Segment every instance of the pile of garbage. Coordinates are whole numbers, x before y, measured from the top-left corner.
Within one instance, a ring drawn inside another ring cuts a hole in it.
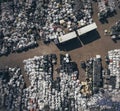
[[[5,8],[1,8],[2,12],[2,17],[0,21],[0,55],[4,55],[11,52],[19,52],[32,48],[36,47],[38,44],[37,45],[37,40],[40,39],[38,31],[34,22],[34,13],[35,5],[32,5],[32,4],[28,7],[26,7],[26,10],[24,7],[20,7],[20,3],[19,5],[15,5],[14,11],[11,15],[11,13],[7,13],[10,11],[5,9],[7,8],[3,6],[10,3],[8,2],[5,3],[1,3],[1,5]],[[12,10],[11,8],[10,10]]]
[[[44,41],[47,42],[48,42],[57,38],[60,36],[65,35],[65,34],[70,32],[76,29],[87,25],[92,23],[93,21],[91,15],[92,17],[92,5],[90,0],[82,1],[78,1],[77,3],[82,4],[82,7],[78,10],[75,9],[77,4],[76,5],[75,2],[76,1],[67,2],[69,1],[64,1],[61,3],[57,2],[54,0],[52,2],[51,0],[49,4],[48,5],[48,9],[47,7],[46,13],[48,13],[47,19],[46,22],[45,27],[43,27],[43,29],[45,33],[46,37],[45,35]],[[75,5],[74,7],[74,3]]]
[[[115,89],[119,89],[120,87],[120,49],[116,49],[114,50],[108,51],[108,55],[110,63],[109,62],[108,68],[110,71],[110,76],[113,76],[111,77],[115,76],[116,78],[115,83],[116,81],[115,85]]]
[[[85,97],[84,99],[81,92],[80,94],[80,92],[82,88],[83,90],[82,85],[78,79],[78,73],[77,66],[74,61],[73,63],[71,60],[69,54],[65,54],[67,55],[60,55],[61,66],[59,69],[59,77],[57,77],[54,81],[52,77],[53,73],[52,71],[53,69],[53,65],[51,61],[50,63],[50,55],[37,57],[31,58],[27,60],[24,60],[25,65],[24,67],[25,71],[31,82],[31,86],[30,86],[22,91],[24,92],[23,96],[24,106],[24,110],[44,110],[48,105],[49,110],[51,109],[53,110],[68,111],[72,110],[79,111],[87,108],[86,103],[87,101]],[[46,58],[47,56],[47,60]]]
[[[29,79],[31,83],[26,89],[22,74],[21,73],[20,68],[7,68],[7,70],[0,70],[0,103],[0,107],[6,107],[6,109],[11,111],[15,110],[24,111],[30,111],[35,110],[37,111],[42,110],[47,110],[72,111],[81,111],[94,110],[98,108],[98,110],[102,110],[106,109],[119,111],[120,102],[119,97],[120,89],[119,91],[120,75],[119,77],[120,71],[120,56],[120,52],[119,48],[114,50],[108,52],[109,63],[108,68],[109,70],[110,68],[110,75],[113,79],[114,75],[116,77],[115,84],[115,90],[114,88],[106,90],[107,89],[101,87],[97,93],[92,95],[91,90],[89,86],[90,85],[92,81],[97,81],[98,77],[96,80],[95,74],[99,76],[96,72],[100,73],[101,67],[101,59],[100,55],[97,55],[96,58],[91,59],[86,62],[85,64],[87,76],[89,78],[93,76],[94,80],[88,80],[83,82],[78,79],[79,74],[78,69],[76,63],[72,61],[70,55],[68,54],[62,55],[64,54],[60,54],[60,66],[57,71],[58,75],[55,79],[53,79],[54,69],[55,71],[54,66],[57,62],[57,56],[54,54],[40,56],[36,56],[23,61],[26,75]],[[83,67],[83,63],[82,61],[82,65]],[[9,77],[4,77],[7,76]]]
[[[117,0],[117,3],[119,9],[120,7],[120,0]]]
[[[7,68],[6,70],[2,70],[0,73],[1,74],[5,75],[3,74],[7,73],[7,76],[9,76],[7,81],[7,79],[6,79],[7,77],[3,78],[0,77],[0,101],[1,99],[0,104],[0,108],[4,107],[7,109],[5,110],[14,111],[16,110],[21,111],[22,99],[23,90],[25,85],[23,77],[21,74],[21,72],[20,68],[14,67],[16,68]]]
[[[91,15],[92,17],[92,7],[91,0],[79,1],[79,4],[81,4],[81,9],[80,7],[78,11],[76,7],[75,1],[70,1],[72,2],[66,1],[62,1],[62,2],[54,0],[50,1],[49,0],[43,1],[39,0],[37,1],[32,1],[31,3],[23,2],[15,2],[17,1],[11,2],[7,2],[1,3],[2,8],[1,9],[0,29],[0,55],[4,55],[11,52],[20,52],[28,49],[37,46],[37,40],[42,39],[44,43],[48,43],[55,40],[56,39],[60,36],[65,34],[76,29],[87,25],[92,23],[93,21]]]
[[[12,9],[13,3],[11,2],[4,2],[2,3],[1,4],[1,8],[0,6],[1,12],[1,20],[3,20],[7,21],[7,19],[8,17],[11,21],[13,19],[13,15],[14,13]],[[7,17],[7,18],[6,19],[6,17]]]
[[[70,55],[68,54],[62,55],[61,53],[60,58],[60,67],[58,72],[59,76],[54,81],[53,78],[53,74],[52,70],[54,69],[54,66],[50,61],[50,55],[31,58],[27,60],[24,60],[25,65],[24,68],[31,82],[31,86],[30,86],[22,91],[24,92],[23,96],[24,106],[23,108],[26,110],[44,110],[47,108],[50,110],[57,110],[64,111],[62,110],[69,111],[73,110],[77,111],[84,110],[82,111],[89,110],[99,108],[99,111],[101,108],[101,110],[106,108],[110,109],[114,109],[113,105],[117,107],[115,108],[118,109],[119,103],[114,102],[110,96],[115,95],[116,91],[114,89],[114,93],[110,93],[109,90],[105,90],[101,87],[99,91],[91,96],[86,96],[85,93],[90,95],[89,89],[89,85],[87,85],[91,82],[80,82],[78,79],[78,72],[76,63],[72,61]],[[91,76],[94,75],[94,68],[92,67],[96,67],[96,70],[101,74],[99,71],[99,68],[101,72],[101,57],[97,54],[96,58],[92,59],[86,63],[86,68],[87,68],[92,64],[91,68],[93,68],[90,70],[93,70]],[[48,64],[47,67],[45,67],[45,64]],[[96,79],[97,82],[97,80],[95,77],[93,80]],[[49,58],[49,59],[46,59],[46,57]],[[97,78],[100,79],[102,78]]]
[[[102,21],[107,20],[105,19],[112,15],[116,13],[116,9],[115,2],[114,0],[97,0],[99,11],[98,16],[100,21]]]
[[[119,39],[120,37],[120,19],[117,23],[116,21],[116,24],[111,27],[110,31],[110,35],[112,39]]]
[[[47,104],[48,104],[48,100],[47,96],[49,96],[49,92],[51,92],[52,82],[53,78],[52,80],[53,69],[53,65],[52,63],[53,59],[56,60],[56,56],[46,55],[48,56],[44,56],[36,57],[36,56],[33,58],[26,60],[24,60],[25,65],[24,68],[26,72],[27,76],[28,74],[29,79],[31,82],[31,86],[26,89],[24,89],[23,99],[24,103],[24,107],[22,107],[27,109],[25,110],[32,110],[30,109],[38,110],[36,109],[41,110],[42,110],[46,103]]]
[[[88,102],[90,106],[87,107],[90,107],[91,110],[93,107],[94,111],[97,107],[98,109],[99,110],[104,111],[105,110],[109,110],[110,111],[114,110],[115,111],[119,111],[120,107],[120,100],[118,103],[117,98],[114,102],[112,99],[112,97],[113,95],[108,92],[104,92],[102,95],[101,93],[94,95],[94,96],[90,98],[90,102],[88,99]],[[120,93],[114,92],[114,94],[118,94]]]
[[[81,66],[84,70],[85,68],[87,80],[91,81],[92,85],[93,95],[91,96],[90,97],[87,102],[87,107],[91,110],[100,110],[102,111],[106,109],[107,110],[112,110],[119,111],[120,107],[119,108],[120,102],[119,96],[120,90],[120,57],[120,49],[116,49],[114,50],[108,51],[108,56],[106,57],[107,61],[108,67],[107,69],[102,70],[101,62],[101,58],[98,54],[96,57],[97,58],[91,58],[85,62],[83,61],[81,62]],[[96,90],[97,87],[99,90],[100,91]],[[99,76],[103,75],[102,76],[102,77]],[[97,65],[96,63],[97,61]],[[96,77],[95,75],[96,73]],[[97,91],[97,93],[95,92]]]
[[[86,78],[88,82],[89,80],[89,84],[93,94],[98,93],[99,90],[102,86],[103,81],[102,78],[102,65],[101,56],[100,55],[96,55],[96,57],[92,58],[88,59],[90,60],[85,61],[81,61],[80,65],[82,66],[80,67],[84,69],[86,73]]]

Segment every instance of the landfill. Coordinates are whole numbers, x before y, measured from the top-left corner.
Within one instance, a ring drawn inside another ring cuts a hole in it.
[[[49,0],[45,1],[37,0],[39,1],[32,1],[32,0],[27,3],[28,2],[22,2],[15,0],[14,1],[1,3],[1,7],[0,28],[0,55],[5,55],[12,52],[20,52],[25,51],[31,48],[38,46],[37,41],[41,39],[45,43],[49,43],[52,41],[57,42],[58,37],[77,29],[78,28],[85,26],[92,23],[93,22],[92,17],[92,7],[91,0],[79,1],[81,5],[81,7],[79,10],[75,10],[74,1],[68,2],[70,1],[63,1],[62,3],[59,1],[54,0],[50,1]]]
[[[0,77],[0,101],[1,99],[0,104],[0,110],[3,107],[5,107],[7,111],[9,110],[10,111],[20,110],[19,111],[21,110],[22,97],[23,91],[25,84],[23,77],[21,74],[21,69],[16,67],[14,68],[9,68],[0,70],[0,74],[1,76],[3,72],[3,77]],[[4,74],[6,74],[5,78],[4,75]]]
[[[61,65],[59,73],[60,77],[58,77],[55,81],[52,79],[52,75],[53,65],[49,62],[49,58],[47,62],[46,56],[35,57],[27,60],[24,60],[25,65],[24,69],[25,68],[26,73],[28,76],[31,82],[31,86],[24,90],[25,94],[24,95],[24,103],[26,110],[42,110],[46,107],[44,106],[49,106],[49,109],[58,110],[62,111],[65,110],[65,111],[72,110],[78,111],[86,108],[86,99],[84,98],[82,98],[82,94],[80,93],[81,85],[79,82],[78,78],[77,80],[78,72],[76,69],[76,65],[73,63],[72,63],[68,54],[65,55],[62,55],[60,56],[61,60]],[[47,67],[46,65],[47,63]]]
[[[120,0],[117,0],[117,3],[119,9],[120,7]]]
[[[115,89],[119,89],[120,87],[120,49],[116,49],[114,50],[108,51],[108,55],[110,63],[109,62],[108,68],[110,71],[110,76],[115,76],[116,78],[115,83],[116,81],[115,85]]]
[[[102,86],[103,81],[102,78],[102,65],[101,56],[99,55],[95,55],[97,56],[89,59],[90,60],[85,61],[81,61],[81,67],[85,70],[86,74],[86,77],[89,82],[89,86],[93,94],[98,93],[99,90]]]
[[[120,98],[119,100],[120,92],[120,49],[116,49],[108,51],[107,60],[108,58],[107,62],[108,66],[106,70],[104,69],[102,76],[103,74],[103,87],[106,94],[105,93],[105,98],[101,101],[98,103],[102,105],[102,104],[106,104],[108,106],[114,108],[112,107],[116,108],[113,110],[119,111],[120,107],[119,108],[120,102]]]
[[[2,15],[0,21],[0,55],[4,55],[11,52],[19,52],[33,48],[37,46],[37,40],[41,38],[40,37],[38,33],[38,29],[36,29],[36,23],[34,17],[35,4],[34,2],[28,5],[25,4],[21,5],[18,1],[17,3],[13,5],[13,2],[3,2],[5,3],[1,3],[1,11]],[[10,7],[13,6],[15,7]],[[14,12],[13,10],[14,8]],[[38,23],[37,24],[38,26]]]
[[[120,95],[120,49],[113,49],[115,50],[108,51],[108,55],[106,57],[106,62],[108,65],[107,69],[102,69],[101,63],[101,59],[100,55],[96,55],[96,58],[91,58],[85,62],[83,61],[81,61],[81,67],[85,69],[86,73],[87,80],[91,81],[89,85],[93,84],[92,85],[91,89],[93,92],[93,96],[90,97],[87,102],[87,106],[88,106],[90,110],[108,110],[112,110],[119,111],[120,107],[119,108],[120,103],[120,99],[117,99],[120,97],[119,93]],[[95,69],[98,72],[96,73],[95,74]],[[92,78],[92,82],[91,80]],[[96,89],[97,87],[97,91]]]
[[[74,4],[74,1],[71,1],[70,3],[66,1],[62,2],[62,4],[60,4],[54,1],[51,1],[48,6],[49,7],[47,11],[48,14],[46,23],[45,28],[46,26],[45,31],[47,28],[47,34],[50,39],[50,40],[55,38],[59,38],[58,37],[70,32],[78,28],[79,26],[79,28],[89,24],[92,22],[92,16],[91,18],[92,9],[92,5],[90,1],[88,0],[84,1],[81,1],[81,3],[83,7],[78,11],[76,11],[80,13],[76,13],[74,9],[75,8],[71,6]],[[52,10],[52,14],[51,12]]]
[[[116,8],[115,1],[113,0],[97,0],[99,12],[98,15],[99,20],[102,21],[111,16],[112,14],[113,16],[116,12]]]
[[[115,108],[112,106],[114,105],[116,109],[116,111],[120,110],[119,109],[120,102],[116,102],[116,94],[120,91],[118,86],[119,82],[119,75],[120,73],[118,71],[120,68],[118,68],[118,63],[116,63],[118,69],[114,69],[119,73],[115,74],[118,79],[115,84],[117,88],[110,90],[108,86],[107,91],[106,88],[102,87],[101,83],[105,84],[103,83],[101,75],[102,77],[103,72],[101,62],[101,57],[100,55],[96,55],[96,57],[90,59],[90,61],[88,60],[86,64],[86,69],[92,70],[92,74],[87,71],[89,70],[86,70],[87,77],[89,76],[90,79],[90,75],[93,80],[84,82],[78,80],[78,73],[79,75],[77,68],[76,63],[72,61],[70,56],[69,54],[65,54],[65,55],[61,54],[60,57],[60,67],[58,73],[59,73],[59,77],[57,77],[54,81],[53,79],[51,73],[52,75],[52,69],[54,69],[54,65],[49,65],[49,59],[50,59],[48,54],[48,63],[46,60],[46,55],[44,56],[36,57],[26,60],[24,60],[25,67],[24,67],[26,72],[28,76],[31,81],[31,86],[26,89],[25,90],[28,95],[24,97],[25,99],[25,97],[30,99],[30,102],[28,106],[25,106],[29,109],[38,109],[43,110],[47,105],[49,109],[64,111],[62,110],[69,111],[81,111],[81,110],[85,111],[89,111],[92,109],[96,110],[94,109],[100,108],[101,110],[106,108],[109,109]],[[117,56],[115,61],[117,61],[120,55],[119,53],[120,51],[119,49],[116,49],[114,53],[114,51],[109,51],[108,54],[112,54]],[[44,65],[44,64],[48,64],[49,67],[47,71]],[[96,93],[94,89],[97,87],[100,90]],[[34,106],[38,106],[39,107],[34,107]],[[99,81],[97,84],[97,80]],[[108,69],[110,66],[109,64]],[[97,71],[98,73],[94,72]],[[112,75],[112,70],[111,73]],[[94,84],[93,86],[91,85]]]
[[[84,70],[86,74],[86,81],[79,81],[79,75],[81,71],[79,73],[77,64],[72,60],[69,54],[60,54],[60,65],[56,70],[55,67],[58,61],[56,54],[52,54],[39,56],[34,56],[33,58],[29,58],[23,61],[24,65],[25,76],[29,79],[30,85],[26,87],[24,78],[19,67],[13,67],[15,68],[8,67],[5,69],[0,69],[0,110],[3,106],[7,111],[44,111],[48,110],[59,111],[93,111],[106,110],[119,111],[120,109],[120,49],[113,49],[115,50],[108,51],[108,55],[104,58],[107,64],[106,69],[102,69],[102,63],[101,56],[97,55],[85,61],[81,61],[80,65]],[[1,8],[0,13],[0,56],[5,55],[9,53],[26,51],[31,48],[38,46],[37,40],[42,40],[46,44],[52,42],[57,42],[58,37],[66,34],[93,23],[92,16],[92,0],[81,0],[75,3],[76,0],[36,0],[27,0],[27,2],[23,2],[19,0],[14,0],[14,2],[5,2],[0,4]],[[114,0],[98,0],[99,13],[98,14],[100,20],[109,17],[111,13],[115,13],[116,8]],[[112,38],[119,37],[119,30],[120,20],[111,29],[111,34]],[[55,78],[52,76],[56,74],[55,71],[56,71],[58,76]]]
[[[53,76],[54,72],[54,68],[57,63],[57,56],[54,54],[39,56],[34,56],[34,58],[30,58],[23,61],[26,77],[28,77],[30,81],[30,86],[26,87],[25,88],[25,84],[20,68],[17,67],[13,68],[9,68],[9,67],[5,70],[0,70],[0,96],[1,101],[0,103],[0,107],[6,107],[7,109],[11,109],[10,111],[16,110],[21,111],[43,111],[49,109],[47,110],[64,111],[88,111],[100,109],[103,110],[107,108],[108,109],[116,108],[116,111],[119,111],[120,102],[118,100],[120,92],[119,88],[120,88],[119,84],[120,82],[120,49],[116,49],[114,50],[108,51],[108,69],[110,70],[102,70],[101,61],[101,56],[97,55],[89,60],[88,59],[85,63],[84,61],[80,62],[82,67],[84,63],[84,67],[86,72],[86,81],[80,81],[78,77],[79,75],[78,69],[76,64],[71,58],[69,54],[60,54],[60,67],[56,70],[59,76],[57,76],[54,80]],[[108,84],[105,83],[106,75],[109,75],[112,79],[116,77],[115,81],[110,80],[111,82],[112,83],[108,82]],[[101,75],[102,73],[103,81],[103,88],[99,83],[100,81],[101,83]],[[6,77],[2,76],[6,73],[10,75],[6,81]],[[94,90],[97,86],[98,91]],[[96,80],[98,80],[97,84]]]
[[[120,20],[116,22],[115,25],[113,25],[110,29],[110,34],[111,38],[115,40],[116,38],[116,40],[120,38]]]

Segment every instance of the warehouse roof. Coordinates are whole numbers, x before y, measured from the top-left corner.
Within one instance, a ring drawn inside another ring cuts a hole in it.
[[[75,32],[74,30],[73,32],[71,32],[62,36],[58,37],[59,43],[65,42],[72,39],[77,37],[76,33]]]
[[[97,28],[97,27],[96,23],[92,23],[92,24],[85,26],[77,30],[78,35],[80,36],[93,30]],[[72,32],[71,32],[67,34],[63,35],[59,37],[58,36],[59,43],[61,43],[65,42],[74,38],[77,38],[77,35],[75,31],[74,31]]]
[[[96,29],[97,27],[96,23],[91,23],[93,24],[88,25],[77,30],[78,35],[80,36],[86,33]]]

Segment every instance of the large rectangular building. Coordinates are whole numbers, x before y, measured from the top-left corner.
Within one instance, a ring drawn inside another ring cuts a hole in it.
[[[93,30],[97,29],[97,26],[95,22],[93,23],[88,25],[81,28],[77,30],[78,35],[80,36],[89,32]]]
[[[75,38],[77,37],[77,35],[75,31],[71,32],[62,36],[58,37],[59,43],[62,43]]]
[[[66,34],[59,37],[58,38],[58,42],[61,43],[65,42],[78,37],[79,36],[83,35],[93,30],[97,29],[97,26],[95,22],[93,23],[78,29],[77,30]]]

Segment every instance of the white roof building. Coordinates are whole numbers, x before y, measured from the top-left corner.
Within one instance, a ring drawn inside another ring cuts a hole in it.
[[[97,27],[96,23],[91,23],[93,24],[88,25],[77,30],[78,35],[80,36],[93,30],[97,29]]]
[[[92,24],[85,26],[77,30],[78,35],[80,36],[93,30],[97,29],[97,27],[96,23],[92,23]],[[72,39],[77,38],[77,35],[75,31],[71,32],[67,34],[63,35],[59,37],[58,38],[59,43],[62,43]]]
[[[74,31],[72,32],[71,32],[62,36],[58,37],[59,43],[62,43],[72,39],[77,37],[76,32]]]

